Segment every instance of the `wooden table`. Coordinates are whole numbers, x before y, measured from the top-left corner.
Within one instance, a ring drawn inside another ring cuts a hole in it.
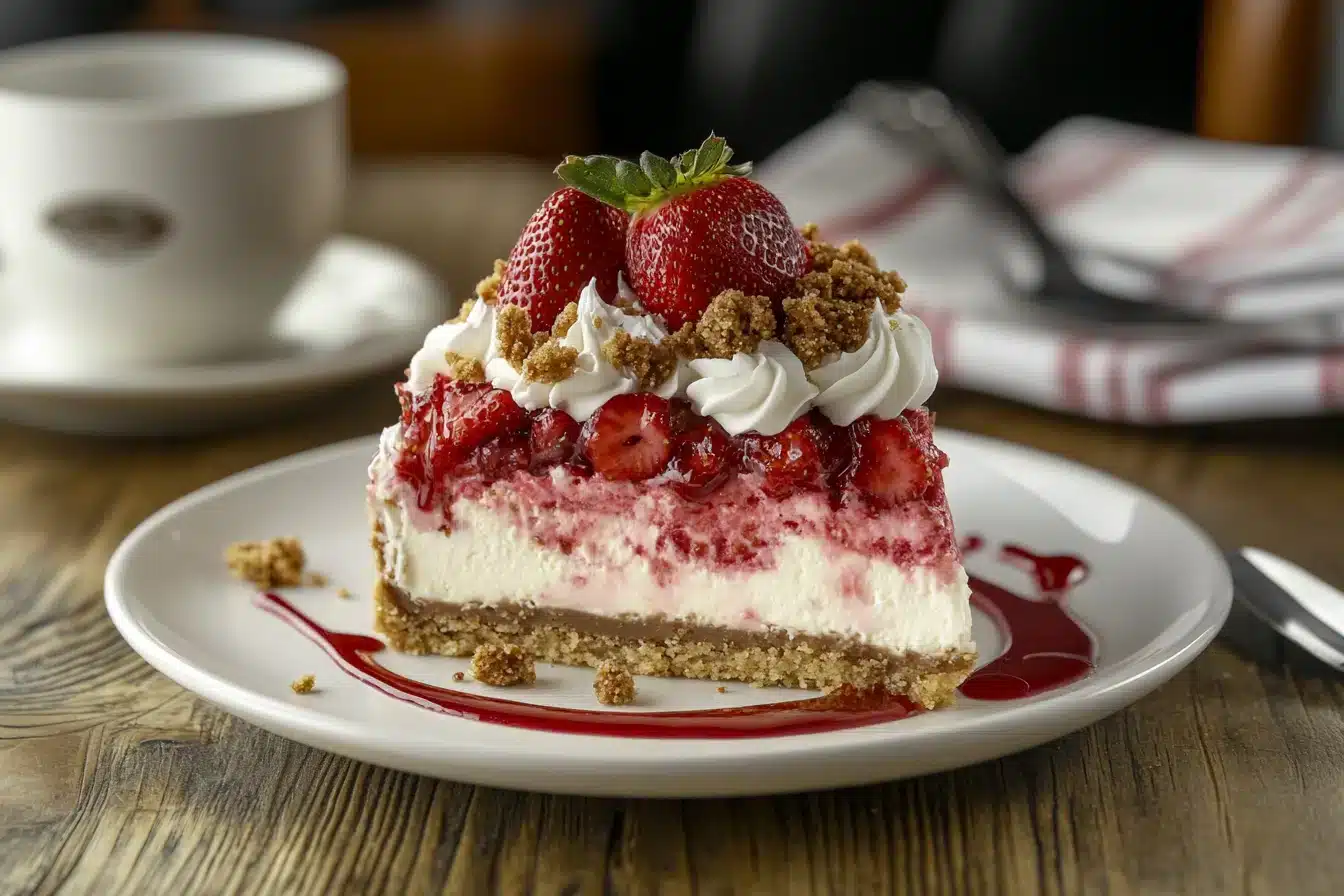
[[[965,770],[882,786],[778,798],[680,802],[597,800],[505,792],[427,779],[352,762],[269,735],[210,707],[148,668],[122,641],[103,612],[103,565],[126,532],[154,509],[221,476],[288,453],[378,429],[393,415],[390,375],[284,424],[185,442],[105,442],[0,427],[0,890],[6,893],[736,893],[978,892],[1328,893],[1344,882],[1344,685],[1308,665],[1247,662],[1221,642],[1160,691],[1102,723],[1039,749]],[[1224,544],[1261,544],[1344,586],[1342,421],[1222,430],[1153,431],[1096,425],[945,389],[935,400],[943,424],[1023,442],[1111,471],[1175,503]],[[503,161],[362,170],[354,189],[351,228],[407,247],[434,261],[460,294],[511,244],[521,222],[552,185],[547,173]]]

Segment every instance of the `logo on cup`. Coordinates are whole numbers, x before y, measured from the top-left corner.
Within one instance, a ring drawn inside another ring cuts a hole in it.
[[[61,201],[46,214],[45,223],[70,249],[109,260],[144,254],[165,242],[171,233],[173,220],[167,212],[142,199],[117,196],[92,196]]]

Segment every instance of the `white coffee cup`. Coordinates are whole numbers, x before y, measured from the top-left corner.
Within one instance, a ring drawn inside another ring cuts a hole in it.
[[[148,33],[77,38],[32,45],[0,54],[0,331],[11,351],[45,367],[91,369],[206,362],[253,350],[268,340],[274,314],[317,250],[338,225],[347,171],[344,68],[331,56],[300,45],[247,37]]]

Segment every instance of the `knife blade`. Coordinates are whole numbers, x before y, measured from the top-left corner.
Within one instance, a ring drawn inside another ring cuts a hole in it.
[[[1235,587],[1236,597],[1260,620],[1322,662],[1339,671],[1344,671],[1344,594],[1301,568],[1277,556],[1254,547],[1228,552],[1226,557]]]

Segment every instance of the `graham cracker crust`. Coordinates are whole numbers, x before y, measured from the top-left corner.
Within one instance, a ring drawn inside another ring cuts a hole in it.
[[[780,631],[750,632],[656,620],[612,619],[572,610],[543,609],[521,604],[486,606],[415,600],[381,576],[374,589],[375,628],[393,648],[406,653],[469,656],[481,645],[517,645],[542,662],[597,668],[605,661],[616,661],[633,674],[747,682],[755,686],[779,686],[826,690],[848,684],[860,689],[882,687],[931,709],[949,703],[974,666],[975,655],[953,650],[937,654],[895,653],[838,638],[788,634]]]

